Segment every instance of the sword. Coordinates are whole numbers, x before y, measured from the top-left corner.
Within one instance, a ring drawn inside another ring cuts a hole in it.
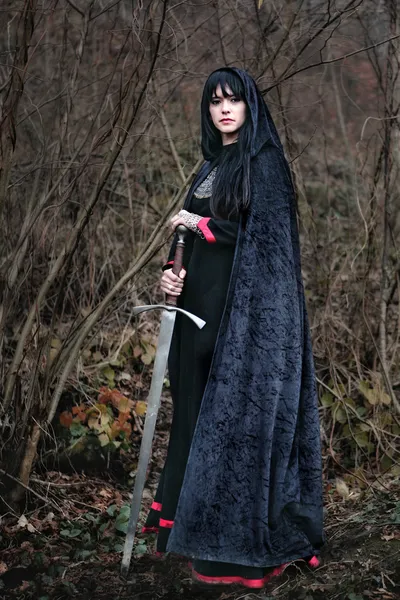
[[[200,329],[204,327],[205,321],[186,311],[177,307],[177,297],[166,295],[166,305],[146,305],[133,308],[133,313],[137,314],[156,309],[163,310],[151,384],[147,404],[147,408],[137,470],[130,509],[130,515],[124,547],[121,569],[121,574],[126,577],[130,564],[142,497],[151,450],[157,416],[160,404],[164,378],[177,311],[191,319]],[[182,267],[185,238],[188,229],[180,224],[176,230],[178,237],[172,272],[178,276]]]

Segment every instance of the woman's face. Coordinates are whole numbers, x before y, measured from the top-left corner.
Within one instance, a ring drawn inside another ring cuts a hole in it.
[[[240,128],[244,123],[246,119],[246,103],[238,97],[234,96],[232,90],[227,86],[225,91],[229,94],[225,98],[219,83],[209,105],[210,116],[214,125],[221,133],[223,146],[237,140]]]

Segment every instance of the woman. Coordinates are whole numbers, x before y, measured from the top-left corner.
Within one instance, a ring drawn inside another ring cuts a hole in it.
[[[182,223],[191,230],[184,256],[184,266],[178,278],[171,271],[174,243],[160,284],[163,292],[179,297],[178,305],[206,320],[206,326],[200,331],[190,320],[178,314],[169,359],[169,369],[174,409],[168,454],[158,488],[144,531],[158,531],[157,550],[174,552],[191,558],[194,579],[209,583],[241,583],[247,587],[260,588],[290,561],[306,558],[313,567],[319,563],[316,556],[323,542],[321,459],[316,384],[300,264],[300,255],[294,194],[289,170],[273,120],[253,79],[244,70],[225,68],[212,72],[205,85],[201,104],[203,165],[189,190],[183,210],[170,221],[173,228]]]

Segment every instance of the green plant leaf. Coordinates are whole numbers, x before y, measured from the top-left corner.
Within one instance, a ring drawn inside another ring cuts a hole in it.
[[[86,513],[84,516],[85,519],[97,525],[100,521],[100,516],[96,514],[96,515],[90,513]]]
[[[100,539],[104,532],[107,528],[109,524],[108,522],[107,522],[100,525],[97,531],[97,537]]]
[[[71,529],[65,529],[60,531],[60,535],[64,537],[71,538],[75,538],[82,534],[82,530],[81,529],[73,528]]]
[[[340,423],[343,424],[347,422],[347,415],[344,409],[340,407],[336,409],[336,405],[332,405],[332,416],[335,421]]]
[[[78,549],[75,553],[75,558],[83,560],[85,560],[85,559],[95,555],[96,554],[96,550]]]
[[[345,425],[344,423],[342,430],[342,434],[344,438],[348,438],[351,437],[350,428],[348,423],[346,423]]]
[[[357,430],[358,429],[361,431],[367,432],[371,430],[371,426],[367,423],[361,423],[357,426]]]
[[[33,557],[33,563],[39,568],[43,567],[45,560],[45,554],[42,552],[35,552],[34,556]]]
[[[379,404],[390,405],[391,403],[391,399],[389,395],[381,389],[377,388],[372,388],[367,381],[359,381],[359,390],[371,405],[374,406]]]
[[[145,365],[149,365],[152,363],[153,359],[153,355],[149,354],[150,353],[146,353],[141,355],[141,360]]]
[[[110,505],[106,510],[107,514],[111,516],[111,517],[115,517],[114,516],[118,508],[117,505],[113,504],[114,505]]]
[[[124,546],[125,545],[120,543],[122,542],[118,542],[114,544],[113,549],[114,551],[120,553],[118,552],[123,552]]]
[[[391,399],[389,395],[386,392],[382,391],[381,391],[380,395],[380,399],[381,403],[387,406],[389,406],[391,403]]]
[[[147,546],[144,544],[139,544],[135,547],[134,551],[134,555],[136,556],[139,556],[145,554],[147,551]]]
[[[356,409],[356,405],[355,401],[351,398],[347,397],[346,396],[343,400],[344,403],[348,406],[353,407],[351,408]]]
[[[80,423],[74,422],[70,426],[69,430],[72,437],[76,438],[81,437],[86,434],[87,434],[87,428]]]
[[[369,442],[368,436],[367,432],[363,431],[358,431],[354,436],[354,440],[356,441],[357,445],[363,448],[367,447]]]
[[[116,518],[115,523],[114,525],[116,530],[125,533],[127,532],[127,528],[129,520],[130,512],[130,506],[126,504],[122,506],[118,515]]]
[[[110,361],[110,365],[114,367],[120,367],[124,365],[126,361],[126,360],[123,356],[119,355],[118,357]]]
[[[121,508],[119,514],[119,516],[121,516],[126,519],[129,519],[130,513],[130,505],[126,504],[124,504]]]
[[[114,388],[115,386],[115,372],[109,365],[102,370],[103,374],[106,378],[108,380],[108,384],[109,388]]]
[[[331,393],[330,392],[326,392],[322,395],[321,399],[321,403],[323,407],[328,407],[332,406],[333,402],[333,397]]]
[[[126,534],[127,533],[128,521],[129,520],[121,520],[117,517],[116,521],[115,522],[115,528],[116,530]]]

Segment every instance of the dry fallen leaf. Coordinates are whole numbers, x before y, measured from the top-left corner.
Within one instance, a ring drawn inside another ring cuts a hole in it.
[[[392,534],[384,535],[381,536],[381,539],[385,541],[389,541],[395,539],[399,539],[400,537],[400,532],[393,532]]]
[[[147,407],[147,403],[142,401],[137,401],[135,407],[135,411],[138,416],[142,416],[146,413]]]
[[[339,478],[336,478],[336,490],[340,495],[340,496],[346,500],[349,498],[350,494],[348,486],[345,481]]]
[[[23,528],[24,528],[28,525],[28,521],[25,515],[21,515],[18,521],[18,527]]]

